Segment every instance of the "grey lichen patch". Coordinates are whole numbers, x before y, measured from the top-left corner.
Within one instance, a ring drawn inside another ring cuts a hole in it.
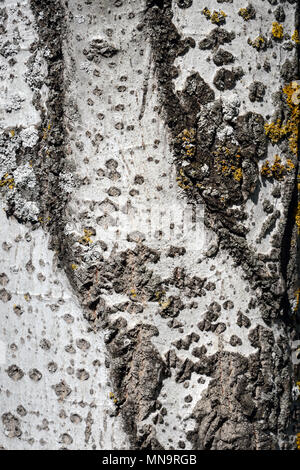
[[[24,373],[22,369],[16,365],[15,364],[10,366],[9,366],[7,370],[6,371],[8,375],[13,381],[17,381],[21,380],[24,376]]]
[[[235,61],[233,54],[232,53],[221,48],[219,48],[217,52],[213,55],[213,63],[214,61],[215,65],[220,66],[227,65]]]
[[[234,40],[236,36],[234,32],[230,32],[222,28],[215,28],[208,34],[206,38],[205,38],[199,42],[199,48],[202,50],[212,49],[216,49],[221,45],[225,44],[229,44]]]
[[[249,318],[246,315],[239,311],[238,314],[237,322],[236,322],[239,327],[242,328],[242,327],[249,328],[251,326],[251,322]]]
[[[285,21],[286,17],[284,9],[282,5],[278,5],[276,9],[274,11],[274,15],[277,22],[283,23]]]
[[[66,397],[68,397],[71,393],[72,391],[69,385],[63,380],[62,380],[54,386],[53,387],[55,393],[59,400],[60,401],[64,401]]]
[[[193,3],[193,0],[176,0],[176,5],[177,3],[178,7],[183,9],[191,7]]]
[[[1,273],[0,276],[0,285],[4,287],[8,284],[9,280],[8,275],[7,277],[6,273]]]
[[[33,381],[35,382],[39,382],[40,381],[42,377],[42,373],[37,369],[36,368],[32,368],[28,373],[29,378]]]
[[[0,290],[0,300],[5,303],[9,302],[10,301],[12,297],[10,292],[4,288]]]
[[[230,70],[223,68],[217,71],[213,82],[217,89],[221,91],[234,89],[233,88],[236,86],[236,82],[242,77],[244,73],[241,67],[237,67],[239,68],[233,68]]]
[[[88,380],[90,375],[89,374],[85,369],[78,369],[76,372],[76,376],[80,381],[84,381]]]
[[[252,83],[249,88],[249,98],[251,102],[253,102],[257,101],[261,102],[263,101],[266,89],[266,87],[263,83],[256,81]]]
[[[9,412],[2,414],[2,421],[4,429],[4,433],[8,438],[12,438],[16,437],[20,438],[22,435],[22,431],[20,426],[20,422],[19,418],[18,418],[10,412]]]

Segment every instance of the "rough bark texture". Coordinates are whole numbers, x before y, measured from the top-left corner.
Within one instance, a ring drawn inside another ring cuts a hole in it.
[[[300,218],[297,196],[299,102],[298,49],[298,9],[296,1],[259,0],[253,5],[232,0],[142,0],[39,0],[5,1],[0,2],[1,147],[0,152],[1,232],[0,305],[2,320],[0,339],[1,444],[3,448],[184,449],[295,449],[299,418],[297,376],[292,347],[297,342],[298,280],[296,256]]]

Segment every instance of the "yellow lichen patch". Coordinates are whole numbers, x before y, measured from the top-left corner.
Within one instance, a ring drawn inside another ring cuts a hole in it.
[[[30,296],[27,292],[25,295],[24,293],[24,298],[27,303],[30,299]]]
[[[223,23],[226,16],[227,16],[225,12],[222,10],[218,11],[220,12],[214,11],[211,17],[211,21],[214,25],[215,24]]]
[[[253,15],[252,15],[250,10],[247,9],[249,8],[240,8],[239,13],[238,11],[239,16],[241,16],[245,21],[249,21],[252,17],[253,19]]]
[[[202,10],[202,14],[205,15],[209,20],[211,16],[211,14],[210,10],[206,7]]]
[[[241,156],[239,153],[241,149],[233,150],[228,149],[230,148],[220,146],[213,152],[215,159],[215,165],[218,173],[223,176],[228,176],[232,177],[236,181],[241,183],[243,176],[242,170],[240,167],[240,160]]]
[[[92,243],[92,239],[90,238],[93,234],[93,231],[89,229],[85,228],[84,231],[84,236],[82,237],[78,240],[79,242],[80,243],[84,245],[88,245]]]
[[[266,161],[263,165],[261,169],[261,175],[267,178],[270,177],[272,177],[272,174],[269,162],[267,159]]]
[[[243,176],[242,170],[243,169],[239,168],[235,170],[233,174],[233,178],[237,181],[240,182],[242,180]]]
[[[110,392],[109,394],[109,398],[115,403],[113,404],[117,404],[118,402],[118,400],[113,392]]]
[[[264,49],[266,46],[266,41],[264,37],[260,36],[259,36],[253,40],[248,39],[248,44],[249,44],[253,47],[259,51],[260,50]]]
[[[272,34],[274,38],[278,39],[282,39],[283,37],[283,26],[277,22],[273,22],[272,27]]]
[[[48,134],[51,128],[51,123],[49,123],[46,128],[43,129],[43,139],[46,140],[48,136]]]
[[[295,166],[291,159],[287,159],[286,170],[288,171],[292,171],[295,167]]]
[[[223,10],[218,11],[214,10],[212,14],[209,9],[206,7],[202,10],[202,14],[208,19],[210,19],[213,24],[223,24],[227,15]]]
[[[160,291],[156,291],[155,294],[155,301],[157,301],[161,307],[165,302],[165,297],[166,291],[164,290]]]
[[[136,290],[135,289],[131,289],[130,291],[130,295],[133,297],[136,297],[137,295]]]
[[[297,207],[295,218],[295,222],[297,226],[298,230],[298,234],[300,234],[300,202],[299,200]]]
[[[299,34],[298,30],[295,30],[292,35],[291,38],[296,44],[299,44],[300,42]]]
[[[269,137],[272,142],[272,143],[276,143],[280,140],[286,135],[286,130],[282,127],[282,123],[280,119],[278,119],[278,120],[269,124],[267,122],[264,127],[266,135]]]
[[[11,137],[14,137],[15,135],[15,130],[13,129],[11,130],[10,131]]]
[[[196,135],[195,129],[191,128],[193,129],[185,129],[177,136],[176,141],[181,147],[181,155],[180,153],[181,158],[186,159],[190,159],[194,157],[196,148],[195,141],[195,133]]]
[[[273,178],[277,180],[281,180],[285,178],[286,172],[292,171],[292,169],[296,167],[295,166],[291,159],[288,159],[286,165],[282,164],[281,158],[277,155],[276,156],[275,154],[273,163],[270,167],[270,163],[268,159],[263,165],[261,169],[261,175],[265,177],[266,178]]]
[[[300,297],[300,289],[298,288],[295,293],[296,300],[296,304],[294,310],[295,311],[299,310],[298,309]],[[298,382],[299,383],[300,385],[300,382]]]
[[[176,179],[178,186],[182,189],[190,189],[192,186],[190,180],[185,174],[183,168],[180,168],[179,171],[179,175],[181,176],[177,176]]]
[[[283,137],[288,137],[290,150],[296,155],[298,152],[298,131],[300,120],[299,96],[300,92],[300,85],[295,81],[294,81],[287,85],[283,88],[283,92],[286,96],[286,101],[290,109],[291,114],[284,125],[280,119],[278,119],[274,122],[270,123],[266,123],[264,127],[266,135],[269,137],[272,143],[276,143],[280,141]]]
[[[165,300],[167,301],[161,303],[160,306],[161,304],[161,309],[163,310],[167,309],[170,305],[171,304],[171,300],[169,299]]]
[[[281,162],[281,158],[277,155],[275,155],[274,160],[274,162],[271,168],[272,174],[274,178],[278,180],[283,179],[285,172],[286,168],[285,167]]]
[[[7,173],[1,178],[0,183],[0,187],[5,187],[5,186],[9,188],[9,189],[13,189],[15,187],[14,178]]]
[[[77,265],[73,263],[72,265],[71,263],[71,269],[73,270],[77,270],[78,268],[78,266]]]

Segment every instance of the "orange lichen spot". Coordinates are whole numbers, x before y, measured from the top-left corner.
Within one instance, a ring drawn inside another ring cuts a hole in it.
[[[292,35],[291,38],[296,44],[299,44],[300,42],[299,34],[298,30],[295,30]]]
[[[298,309],[300,297],[300,288],[299,288],[295,291],[296,303],[296,304],[294,308],[294,311],[297,311]],[[300,385],[300,382],[297,382],[297,384],[299,383]]]
[[[283,26],[277,22],[273,22],[272,25],[272,34],[274,38],[278,39],[282,39],[283,37]]]
[[[297,449],[300,450],[300,433],[297,433],[296,441]]]

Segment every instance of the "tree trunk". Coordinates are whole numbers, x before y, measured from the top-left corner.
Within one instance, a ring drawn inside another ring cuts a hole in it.
[[[298,281],[296,257],[300,215],[297,200],[297,170],[299,109],[297,1],[258,0],[253,6],[232,0],[155,0],[22,0],[3,0],[0,5],[1,148],[0,152],[1,232],[0,304],[2,323],[0,338],[1,446],[7,449],[254,449],[295,449],[299,412],[297,406],[297,339]]]

